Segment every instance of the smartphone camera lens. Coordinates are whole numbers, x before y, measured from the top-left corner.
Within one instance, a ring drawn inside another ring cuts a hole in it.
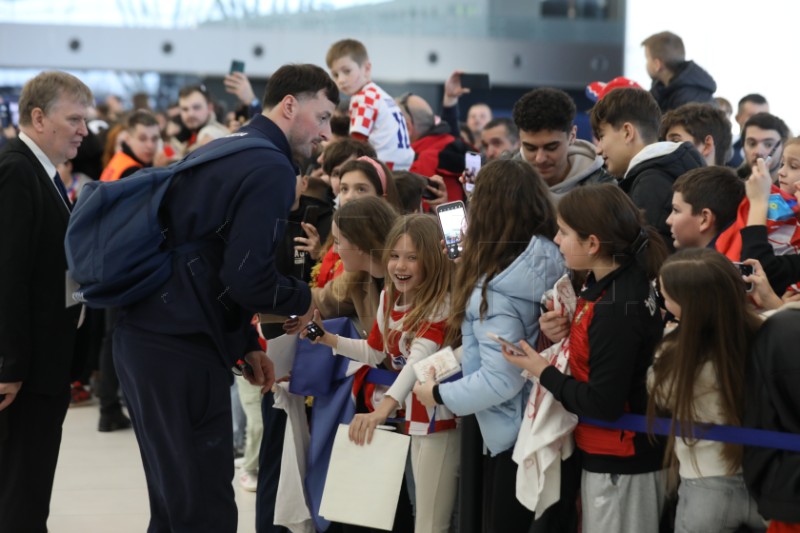
[[[324,335],[324,333],[321,327],[312,321],[306,327],[307,334],[307,338],[311,341],[315,340]]]

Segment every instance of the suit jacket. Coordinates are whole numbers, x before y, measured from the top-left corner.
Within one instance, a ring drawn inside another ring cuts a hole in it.
[[[53,183],[32,151],[20,139],[12,139],[0,154],[0,224],[3,234],[0,249],[0,382],[23,381],[23,389],[48,394],[63,393],[69,386],[73,365],[73,347],[80,311],[80,305],[65,308],[65,274],[67,269],[64,242],[69,213]]]

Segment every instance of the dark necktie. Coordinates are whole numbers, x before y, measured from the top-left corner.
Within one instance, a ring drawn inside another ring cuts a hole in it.
[[[58,172],[55,173],[54,180],[55,184],[58,190],[65,202],[70,212],[71,212],[72,208],[72,204],[69,198],[65,187],[63,181],[62,181]]]

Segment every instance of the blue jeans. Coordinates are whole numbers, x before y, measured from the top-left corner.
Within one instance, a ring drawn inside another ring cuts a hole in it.
[[[679,498],[675,523],[675,533],[716,533],[735,532],[742,524],[754,531],[764,531],[766,527],[764,521],[758,513],[756,504],[748,492],[741,474],[730,476],[719,476],[700,478],[681,478],[678,494]]]

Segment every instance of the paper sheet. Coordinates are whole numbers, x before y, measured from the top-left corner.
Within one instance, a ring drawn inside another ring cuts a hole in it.
[[[298,337],[295,335],[287,335],[285,334],[267,341],[267,354],[274,364],[276,380],[289,375],[294,362]]]
[[[341,424],[338,428],[333,447],[319,514],[330,521],[388,530],[392,529],[404,473],[410,440],[408,436],[380,430],[375,431],[371,445],[358,446],[350,441],[348,435],[349,426]]]

